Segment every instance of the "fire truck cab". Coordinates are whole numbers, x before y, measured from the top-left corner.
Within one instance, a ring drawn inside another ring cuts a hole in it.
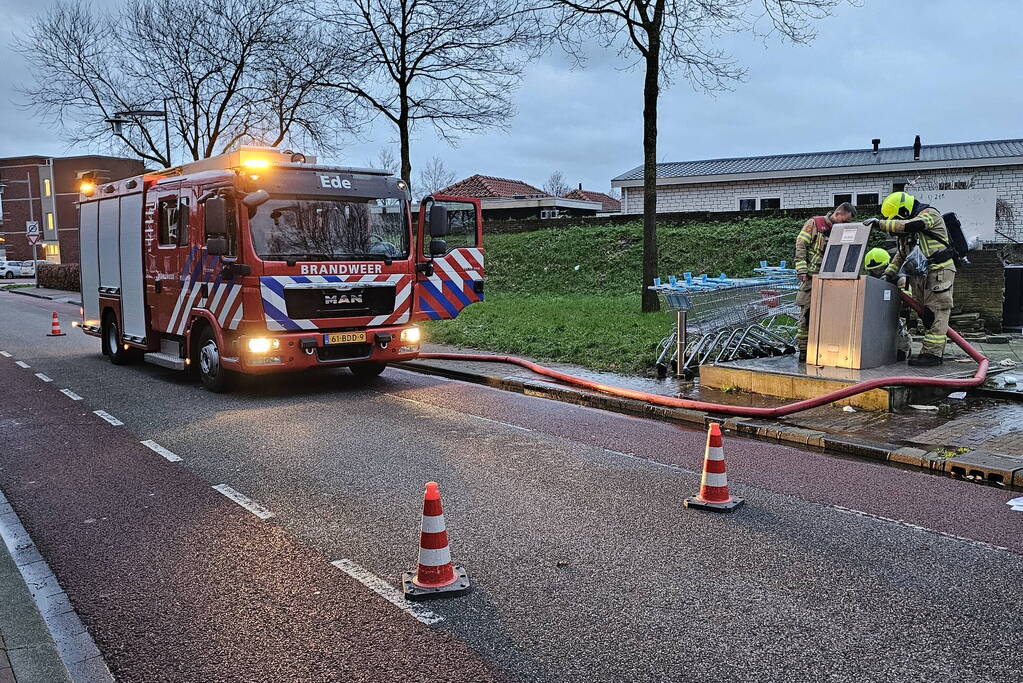
[[[243,147],[234,152],[153,173],[96,185],[83,183],[80,205],[81,283],[84,333],[101,338],[102,351],[117,365],[141,359],[169,368],[196,370],[207,389],[225,392],[238,375],[345,366],[364,379],[378,375],[389,363],[417,357],[422,335],[416,321],[456,317],[462,308],[483,299],[484,265],[480,200],[439,195],[423,199],[414,225],[407,183],[385,171],[314,164],[302,155],[270,148]]]

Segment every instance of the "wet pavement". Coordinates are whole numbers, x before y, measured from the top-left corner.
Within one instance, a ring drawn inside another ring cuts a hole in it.
[[[0,293],[2,381],[19,389],[0,412],[11,450],[0,452],[0,482],[120,680],[477,680],[498,676],[521,680],[669,680],[684,675],[706,681],[821,680],[1010,680],[1023,666],[1023,624],[1016,598],[1023,564],[1023,514],[1010,510],[1005,491],[822,453],[726,435],[730,484],[747,505],[730,516],[687,511],[680,502],[697,490],[704,432],[393,369],[369,386],[338,370],[265,379],[227,395],[210,395],[186,377],[148,365],[114,367],[98,355],[98,341],[79,334],[46,339],[49,305]],[[428,606],[443,620],[427,627],[333,568],[330,561],[347,559],[391,586],[414,562],[423,481],[440,480],[454,559],[468,568],[475,589],[466,596]],[[225,483],[275,514],[262,521],[211,489]],[[172,464],[138,442],[150,439],[182,458]],[[106,410],[125,424],[116,427],[96,418],[93,410]]]
[[[908,408],[892,413],[861,410],[849,411],[833,405],[819,407],[779,419],[780,424],[890,443],[910,445],[928,449],[969,446],[1007,455],[1023,458],[1023,439],[1015,438],[1022,431],[1021,404],[1015,401],[971,395],[963,400],[946,396],[926,403],[937,406],[939,410],[927,411]],[[783,406],[789,399],[702,387],[698,381],[687,381],[673,377],[663,378],[626,376],[594,371],[560,363],[542,363],[547,367],[614,386],[665,396],[672,396],[713,403],[767,407]],[[558,385],[556,381],[514,365],[497,363],[435,360],[420,360],[417,364],[489,376]],[[998,374],[1017,372],[997,364],[1003,359],[1015,360],[1023,351],[1023,339],[1013,339],[1013,343],[982,345],[984,352],[991,354],[992,364]],[[959,363],[954,360],[966,356],[950,354],[951,345],[947,353],[949,360],[940,371],[941,375],[960,376],[973,374],[976,363]],[[484,352],[443,345],[425,344],[426,351],[480,354]],[[780,357],[776,362],[792,365],[793,361]],[[999,425],[1007,425],[1008,434],[1003,434]],[[1023,362],[1018,374],[1023,382]]]

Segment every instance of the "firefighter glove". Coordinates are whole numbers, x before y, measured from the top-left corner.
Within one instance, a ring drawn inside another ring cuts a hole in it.
[[[864,221],[863,220],[863,224],[869,228],[873,229],[877,228],[880,222],[878,218],[871,218]]]

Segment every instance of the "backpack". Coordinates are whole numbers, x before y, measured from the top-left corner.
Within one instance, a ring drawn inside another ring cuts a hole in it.
[[[957,266],[971,263],[968,258],[969,246],[962,229],[961,224],[955,212],[950,212],[941,215],[949,237],[948,240],[929,230],[923,230],[924,234],[944,245],[944,249],[932,255],[929,261],[933,263],[940,263],[952,258]]]

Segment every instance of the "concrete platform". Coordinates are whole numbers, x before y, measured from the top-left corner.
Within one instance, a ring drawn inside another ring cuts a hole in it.
[[[796,400],[810,398],[841,389],[859,382],[888,377],[905,376],[944,378],[963,378],[971,376],[976,371],[976,364],[945,361],[944,365],[932,368],[911,368],[904,362],[871,369],[861,370],[817,366],[799,362],[795,354],[769,358],[741,360],[704,365],[700,367],[700,385],[720,389],[736,389],[747,392]],[[850,405],[860,409],[878,411],[892,411],[903,407],[913,399],[911,389],[902,387],[890,387],[872,390],[838,401],[836,405]]]

